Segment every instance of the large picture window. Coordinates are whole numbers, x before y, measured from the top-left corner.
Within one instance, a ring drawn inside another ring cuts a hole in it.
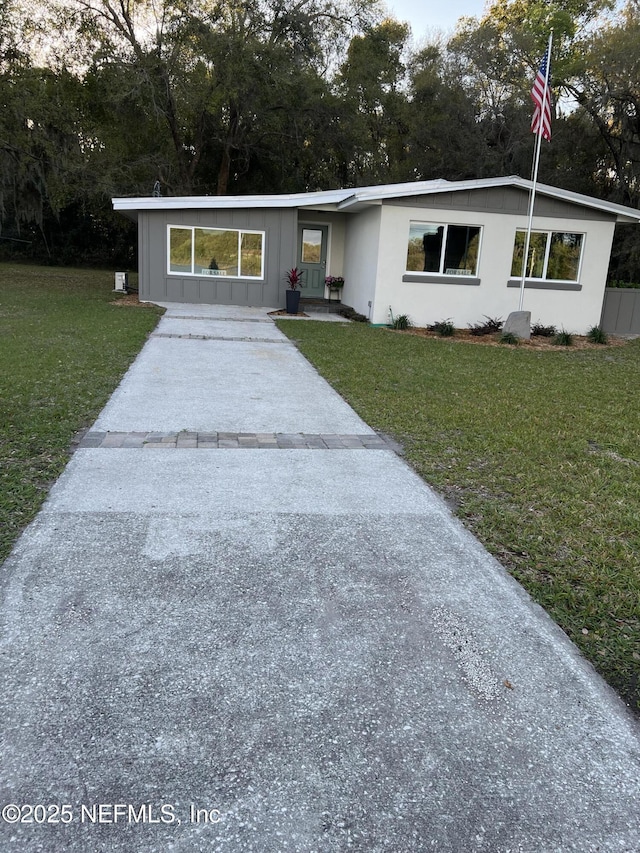
[[[531,233],[526,274],[526,278],[556,281],[577,282],[579,277],[584,235],[579,233],[551,232],[536,231]],[[526,232],[518,230],[516,234],[512,262],[511,276],[521,278]]]
[[[203,276],[226,276],[261,279],[264,275],[264,232],[229,229],[169,226],[168,257],[168,272],[173,273]]]
[[[410,227],[406,268],[408,272],[425,272],[448,275],[469,276],[477,275],[481,229],[477,226],[466,226],[434,223],[410,222]]]

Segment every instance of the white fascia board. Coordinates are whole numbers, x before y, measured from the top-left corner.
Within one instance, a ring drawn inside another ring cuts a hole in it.
[[[367,188],[356,191],[354,203],[349,199],[344,202],[341,207],[364,202],[371,202],[376,198],[380,199],[396,197],[406,197],[444,192],[453,192],[496,187],[513,186],[530,192],[532,181],[516,176],[499,177],[452,182],[441,180]],[[640,210],[623,206],[603,200],[548,185],[537,183],[537,193],[607,213],[616,217],[616,222],[640,223]]]
[[[335,212],[341,209],[341,203],[334,201],[328,202],[322,199],[320,199],[314,202],[306,200],[297,206],[300,211],[312,211]]]
[[[382,205],[382,199],[378,198],[362,199],[356,196],[352,196],[337,205],[337,211],[356,212],[369,207]]]
[[[212,196],[116,198],[112,199],[113,208],[118,211],[149,210],[166,210],[187,209],[192,210],[254,208],[288,208],[307,207],[315,204],[334,205],[352,193],[352,190],[334,190],[324,192],[252,196]]]
[[[361,209],[367,206],[380,205],[384,199],[393,198],[403,198],[443,191],[451,187],[451,183],[444,180],[428,181],[358,188],[351,191],[351,195],[339,203],[338,209],[343,210],[350,209]]]
[[[339,209],[358,208],[369,205],[381,204],[384,199],[403,198],[447,192],[455,192],[514,184],[514,178],[510,177],[478,179],[463,181],[450,181],[442,179],[427,181],[421,181],[399,184],[378,186],[354,189],[352,196],[339,203]]]
[[[113,209],[130,215],[134,218],[137,211],[144,210],[271,208],[295,208],[348,211],[355,212],[369,206],[381,205],[384,199],[403,198],[445,192],[456,192],[504,186],[518,187],[528,192],[531,187],[531,181],[517,176],[500,177],[459,181],[435,180],[357,188],[280,195],[234,196],[113,198]],[[640,211],[635,209],[543,184],[537,184],[537,190],[539,194],[598,210],[614,216],[618,222],[640,223]]]

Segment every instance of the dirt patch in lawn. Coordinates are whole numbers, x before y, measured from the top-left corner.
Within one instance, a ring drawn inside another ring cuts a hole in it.
[[[125,307],[149,307],[149,303],[140,302],[137,293],[129,293],[125,295],[116,297],[110,304]]]

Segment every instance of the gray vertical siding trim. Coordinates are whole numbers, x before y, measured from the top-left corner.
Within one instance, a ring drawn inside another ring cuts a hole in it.
[[[529,196],[527,191],[512,187],[496,187],[452,192],[445,192],[413,197],[384,200],[382,204],[420,209],[453,210],[518,214],[527,215],[528,210]],[[616,220],[614,215],[569,202],[538,195],[533,213],[537,216],[603,221]]]
[[[138,249],[137,253],[138,257],[138,279],[139,299],[145,301],[149,300],[149,291],[146,259],[144,255],[144,251],[147,245],[147,241],[145,236],[146,218],[144,212],[139,212],[137,223]]]
[[[296,242],[297,210],[287,209],[184,210],[139,212],[140,266],[140,280],[145,282],[140,297],[156,301],[170,301],[194,303],[247,305],[258,307],[283,307],[285,302],[284,272],[296,264]],[[186,225],[200,227],[221,227],[261,231],[265,234],[264,280],[235,279],[230,277],[208,277],[169,275],[167,271],[168,225]]]
[[[601,327],[606,333],[620,335],[640,335],[640,289],[622,288],[606,288],[603,304]]]

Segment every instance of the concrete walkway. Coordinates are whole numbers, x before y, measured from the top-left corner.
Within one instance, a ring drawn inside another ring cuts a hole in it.
[[[461,526],[385,440],[377,436],[318,375],[261,310],[172,305],[2,569],[1,719],[2,725],[1,851],[283,853],[467,851],[549,853],[640,850],[640,726],[555,625]],[[6,804],[43,804],[47,809],[17,811]]]

